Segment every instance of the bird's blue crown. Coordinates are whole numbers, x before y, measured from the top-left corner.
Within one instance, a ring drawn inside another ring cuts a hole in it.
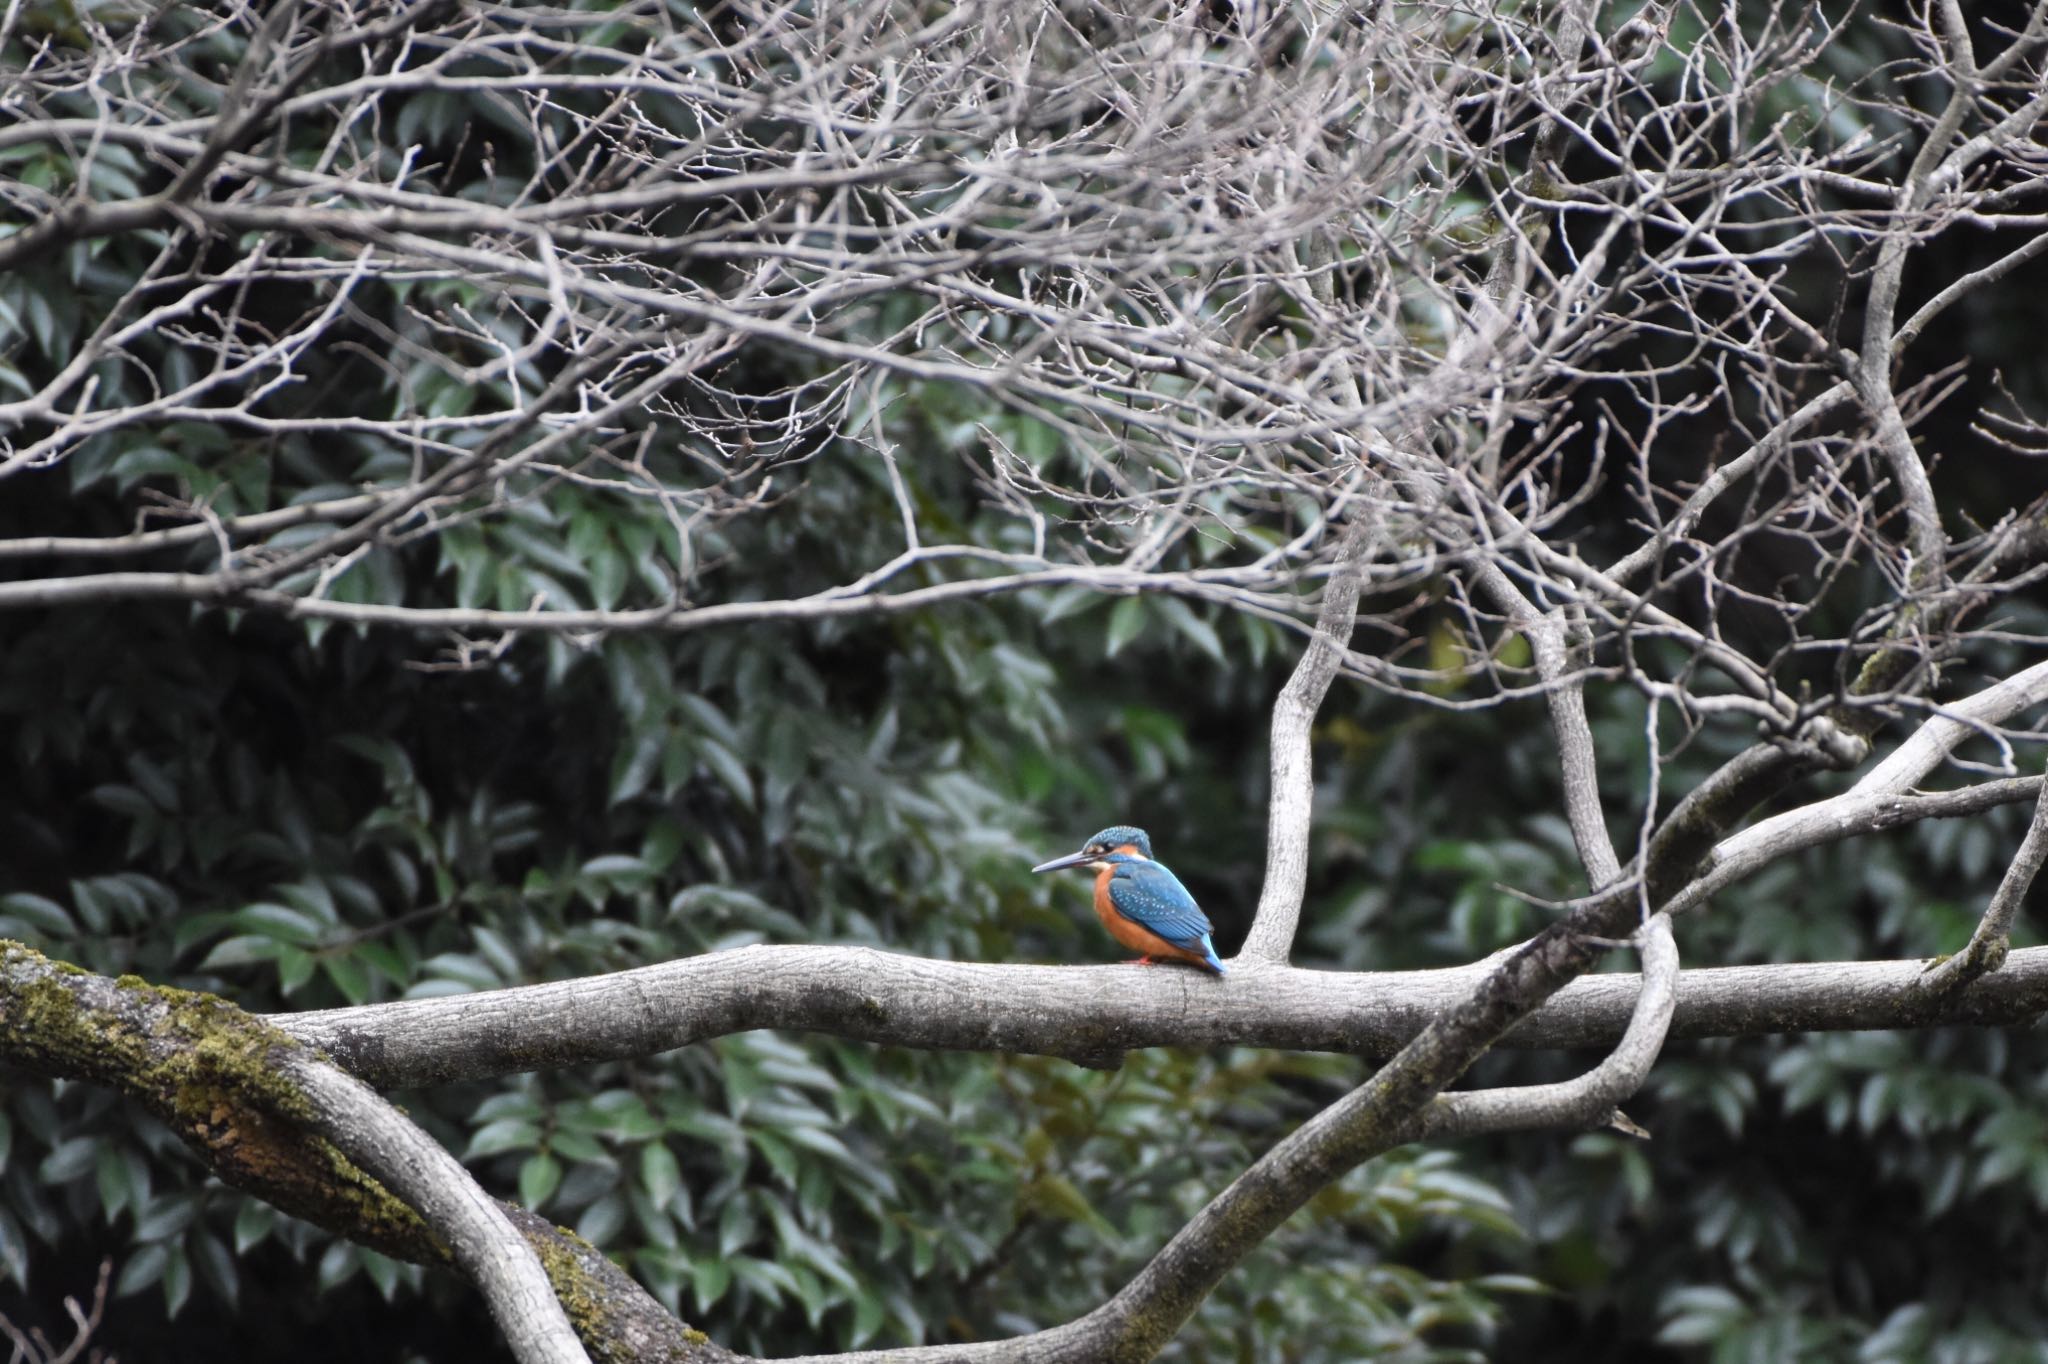
[[[1091,837],[1085,846],[1090,849],[1100,847],[1106,850],[1113,850],[1127,845],[1135,846],[1140,854],[1148,860],[1152,859],[1152,851],[1148,835],[1141,829],[1130,826],[1111,826]]]

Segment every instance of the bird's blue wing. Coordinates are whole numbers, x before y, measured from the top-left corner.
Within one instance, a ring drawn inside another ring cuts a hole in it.
[[[1117,866],[1107,889],[1112,904],[1120,914],[1175,945],[1198,950],[1213,928],[1190,894],[1169,869],[1156,862],[1127,862]]]

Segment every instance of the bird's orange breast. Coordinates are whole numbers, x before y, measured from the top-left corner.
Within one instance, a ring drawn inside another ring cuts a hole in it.
[[[1099,920],[1113,938],[1127,948],[1147,956],[1183,960],[1200,964],[1205,961],[1200,953],[1175,945],[1144,926],[1124,916],[1115,906],[1109,890],[1114,868],[1105,868],[1098,872],[1095,884],[1094,907]]]

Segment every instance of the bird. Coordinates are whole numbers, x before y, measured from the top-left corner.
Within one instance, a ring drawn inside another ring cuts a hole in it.
[[[1228,971],[1213,948],[1211,923],[1181,882],[1165,865],[1153,859],[1150,839],[1142,829],[1121,825],[1108,827],[1089,838],[1080,851],[1033,867],[1033,874],[1082,867],[1096,872],[1094,904],[1100,922],[1120,944],[1144,954],[1139,961],[1149,966],[1157,958],[1188,962],[1222,976]]]

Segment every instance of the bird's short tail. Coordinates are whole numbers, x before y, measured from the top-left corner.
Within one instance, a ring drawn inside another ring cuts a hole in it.
[[[1214,949],[1210,935],[1204,934],[1200,940],[1200,947],[1206,966],[1220,976],[1227,974],[1227,968],[1218,957]]]

